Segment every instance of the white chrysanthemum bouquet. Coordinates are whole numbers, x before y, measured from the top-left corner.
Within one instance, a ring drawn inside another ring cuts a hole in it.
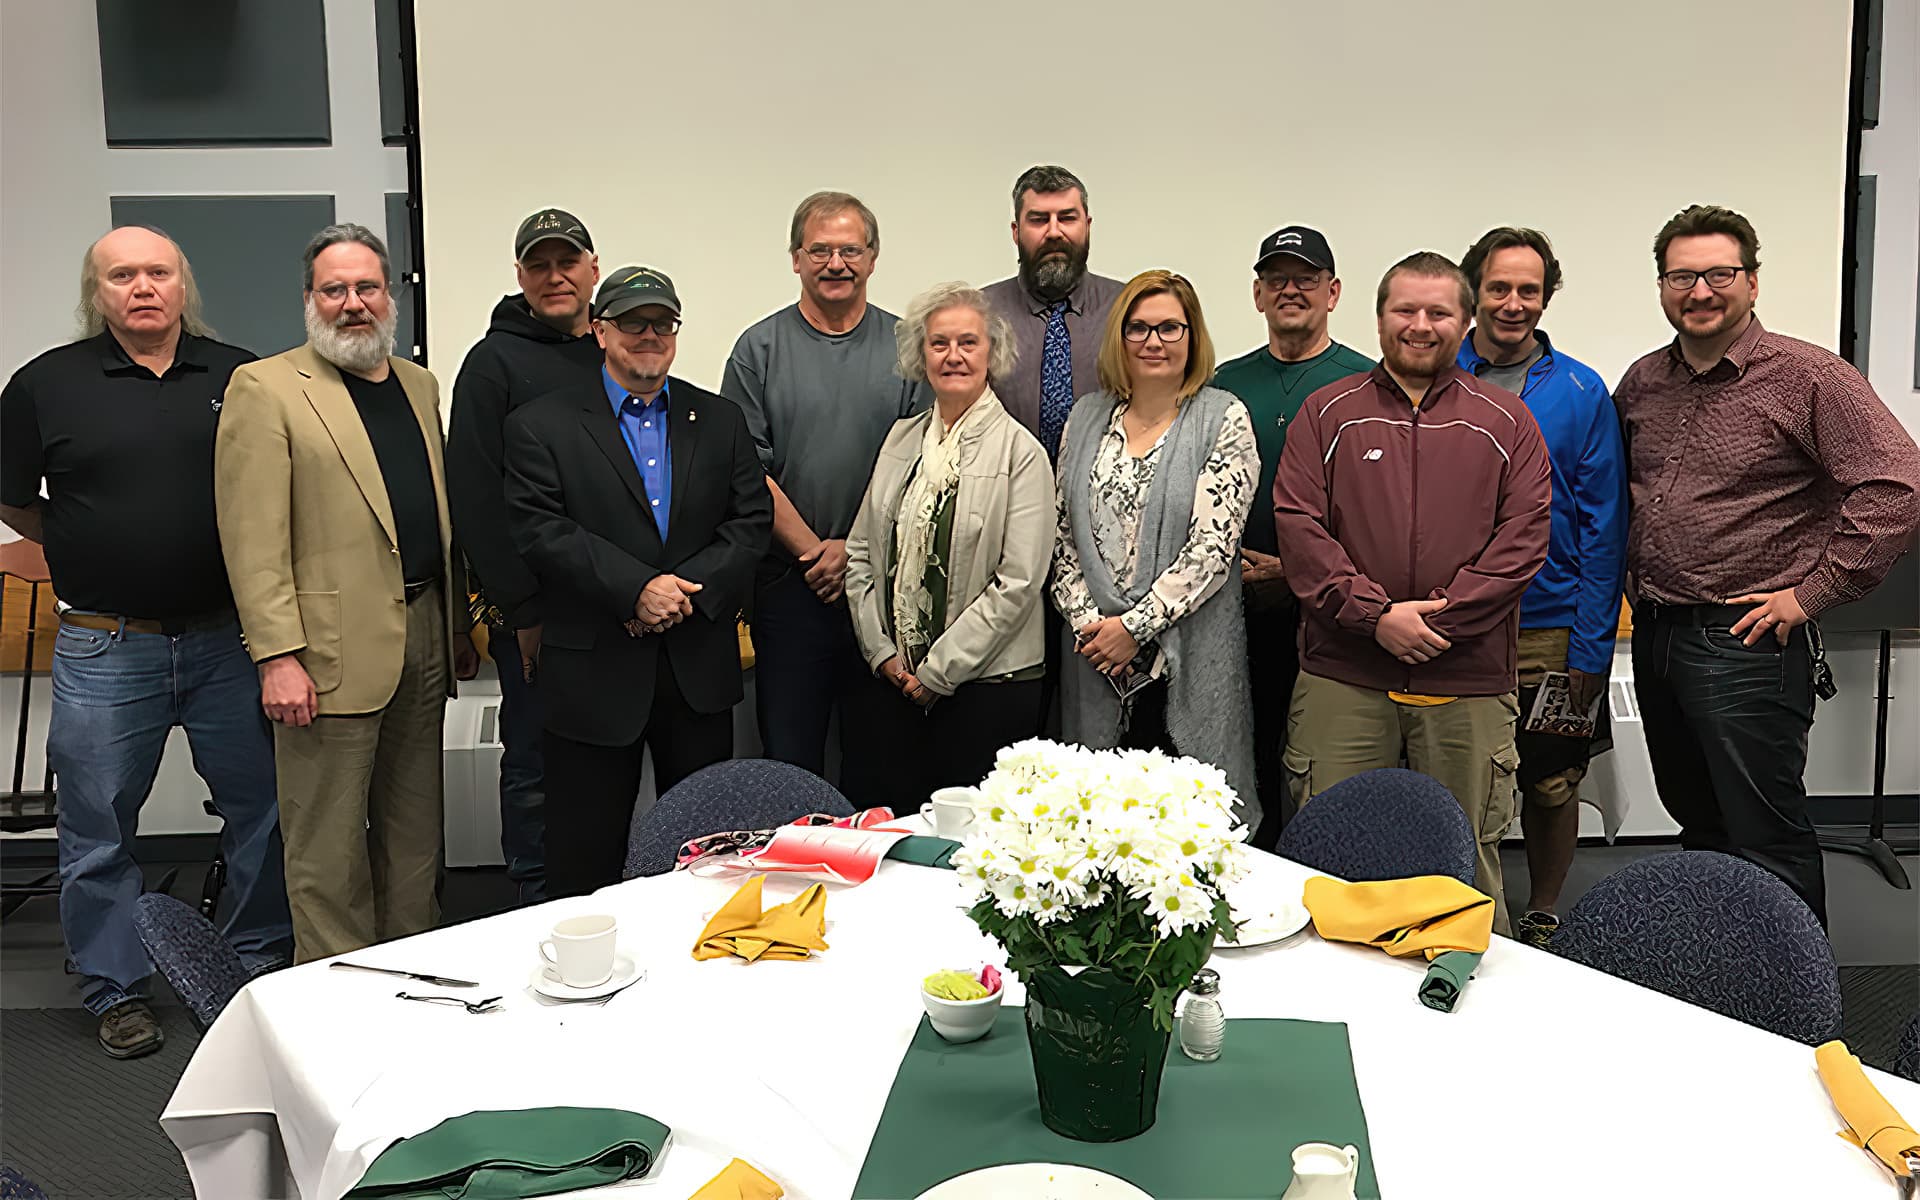
[[[1210,953],[1216,929],[1232,929],[1224,888],[1245,873],[1247,829],[1233,819],[1234,795],[1220,769],[1190,758],[1172,758],[1155,751],[1099,751],[1031,739],[1001,750],[994,770],[979,787],[971,832],[951,861],[962,876],[977,881],[982,891],[969,916],[1008,950],[1009,968],[1023,978],[1040,968],[1107,968],[1150,984],[1156,1025],[1171,1028],[1174,1001]]]

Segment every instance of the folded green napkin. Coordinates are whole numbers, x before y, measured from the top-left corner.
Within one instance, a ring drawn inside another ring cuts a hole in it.
[[[1452,1011],[1482,957],[1481,953],[1455,950],[1442,953],[1431,961],[1419,992],[1420,1001],[1428,1007],[1445,1012]]]
[[[647,1116],[619,1109],[556,1107],[508,1111],[482,1111],[451,1118],[423,1133],[394,1143],[377,1158],[345,1200],[517,1200],[595,1187],[644,1176],[656,1160],[671,1130]]]
[[[886,858],[924,866],[952,869],[951,856],[962,846],[959,841],[934,836],[910,835],[893,844],[886,854]]]

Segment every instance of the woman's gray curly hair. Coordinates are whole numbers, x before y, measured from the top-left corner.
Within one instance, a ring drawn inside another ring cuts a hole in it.
[[[934,314],[947,309],[959,307],[972,309],[982,315],[989,345],[988,370],[991,378],[1004,379],[1012,372],[1016,356],[1012,328],[1005,318],[995,312],[982,291],[965,282],[954,281],[935,285],[913,298],[896,326],[897,374],[910,381],[928,382],[924,344],[927,323]]]

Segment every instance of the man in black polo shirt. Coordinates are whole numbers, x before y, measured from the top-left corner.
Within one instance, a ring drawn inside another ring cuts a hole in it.
[[[549,207],[523,220],[514,238],[515,273],[522,292],[502,298],[494,308],[488,333],[468,352],[455,381],[446,452],[448,493],[457,541],[464,550],[482,596],[480,616],[488,622],[488,647],[499,675],[501,760],[499,780],[502,848],[508,874],[524,904],[545,901],[545,787],[541,744],[543,719],[537,677],[543,617],[534,574],[513,546],[504,493],[504,427],[509,414],[529,401],[556,390],[598,381],[603,353],[590,327],[589,307],[599,273],[589,230],[571,213]]]
[[[143,879],[129,844],[172,726],[185,726],[196,766],[224,820],[223,851],[229,872],[222,931],[251,969],[267,968],[291,954],[272,750],[255,671],[243,646],[220,549],[214,510],[213,445],[230,373],[254,355],[210,338],[186,258],[169,238],[149,229],[126,226],[99,239],[86,256],[81,301],[87,338],[43,354],[17,371],[0,397],[0,520],[44,546],[55,593],[64,604],[53,664],[53,709],[46,753],[59,781],[58,832],[62,928],[88,1011],[102,1017],[98,1040],[114,1058],[134,1057],[160,1048],[162,1033],[141,997],[152,966],[131,922]]]

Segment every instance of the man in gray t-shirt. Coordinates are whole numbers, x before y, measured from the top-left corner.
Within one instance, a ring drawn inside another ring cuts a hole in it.
[[[878,451],[893,423],[926,405],[921,389],[894,373],[896,316],[867,303],[867,283],[879,255],[877,222],[867,206],[846,193],[820,192],[801,202],[789,230],[793,270],[802,282],[800,300],[749,327],[734,344],[720,390],[741,407],[767,472],[775,509],[773,542],[759,578],[752,615],[758,724],[765,754],[824,776],[826,733],[830,716],[870,674],[856,644],[844,595],[845,539],[865,492]],[[865,787],[846,787],[861,766],[842,757],[842,790],[872,795]]]

